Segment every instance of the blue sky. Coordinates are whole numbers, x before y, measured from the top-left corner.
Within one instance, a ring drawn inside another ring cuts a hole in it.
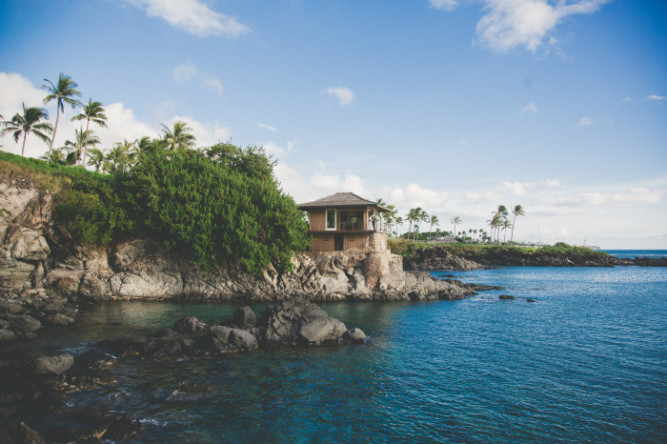
[[[261,145],[279,161],[275,171],[285,190],[301,202],[339,191],[353,191],[372,200],[381,197],[404,212],[418,205],[440,218],[442,229],[451,229],[450,218],[460,215],[463,229],[483,227],[497,204],[525,206],[527,215],[518,221],[514,237],[526,240],[596,244],[604,248],[667,248],[667,1],[611,0],[416,0],[410,1],[258,0],[1,0],[0,11],[0,113],[9,118],[21,105],[41,106],[43,78],[55,80],[60,72],[71,75],[84,95],[106,104],[110,128],[97,131],[106,147],[124,139],[159,135],[161,123],[186,120],[202,145],[229,140],[240,146]],[[56,139],[57,146],[73,135],[72,109],[67,109]],[[46,144],[29,139],[28,154],[39,157],[47,150]],[[18,152],[21,148],[7,136],[0,140],[4,150]],[[55,107],[47,105],[51,118],[55,119]]]

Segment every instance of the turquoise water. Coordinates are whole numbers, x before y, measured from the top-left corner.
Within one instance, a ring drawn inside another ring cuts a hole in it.
[[[347,327],[360,327],[373,338],[370,344],[329,348],[264,351],[206,361],[155,363],[128,360],[115,366],[119,384],[68,396],[74,404],[107,405],[141,420],[147,429],[136,437],[136,442],[602,442],[667,442],[667,268],[579,268],[509,267],[500,269],[453,273],[465,281],[506,286],[505,290],[484,293],[464,300],[421,303],[341,303],[322,306],[332,315],[345,321]],[[120,303],[91,307],[83,312],[76,330],[55,330],[43,342],[76,351],[87,348],[80,343],[129,332],[153,331],[188,313],[206,319],[229,315],[235,306]],[[173,394],[179,381],[207,382],[212,391],[193,395]],[[499,293],[517,296],[515,300],[498,300]]]
[[[624,250],[602,250],[613,256],[621,258],[632,258],[641,257],[658,258],[667,256],[667,250],[631,250],[628,249]]]

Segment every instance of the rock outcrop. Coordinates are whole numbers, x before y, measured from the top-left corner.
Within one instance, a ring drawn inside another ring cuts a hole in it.
[[[293,259],[294,273],[280,273],[270,265],[259,278],[248,274],[236,263],[206,271],[193,265],[176,253],[166,253],[153,239],[141,238],[129,239],[107,247],[85,246],[76,243],[64,227],[57,225],[54,220],[55,205],[51,193],[38,191],[27,180],[5,179],[0,185],[0,311],[0,342],[22,337],[32,337],[42,325],[67,325],[75,321],[78,303],[109,300],[278,301],[301,295],[316,301],[344,301],[456,299],[471,293],[469,289],[430,278],[427,274],[403,272],[403,258],[388,251],[361,250],[336,254],[302,255]]]
[[[180,319],[170,328],[165,329],[153,335],[142,337],[129,337],[102,341],[98,345],[119,357],[130,357],[135,356],[159,360],[192,357],[217,356],[232,353],[251,351],[260,348],[271,348],[279,346],[314,346],[362,343],[366,340],[366,335],[358,328],[348,330],[344,323],[331,317],[321,308],[304,297],[296,297],[280,303],[267,309],[258,319],[250,307],[244,307],[236,311],[232,319],[221,324],[215,321],[207,323],[191,316]]]
[[[486,266],[471,260],[454,255],[442,247],[435,246],[428,248],[422,248],[414,252],[414,254],[404,259],[404,265],[406,270],[461,270],[465,271],[486,268]]]

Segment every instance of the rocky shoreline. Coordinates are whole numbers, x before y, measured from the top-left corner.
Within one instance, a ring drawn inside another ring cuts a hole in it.
[[[667,257],[655,258],[641,257],[633,258],[620,258],[600,253],[588,254],[564,253],[553,251],[539,251],[527,253],[518,248],[489,249],[489,251],[461,250],[460,256],[453,254],[448,248],[440,246],[433,246],[417,249],[404,259],[404,266],[406,270],[470,270],[504,266],[582,267],[646,266],[655,267],[667,267]]]
[[[40,192],[28,180],[6,179],[0,182],[0,254],[0,344],[18,338],[33,338],[43,325],[70,325],[75,321],[79,306],[84,303],[119,300],[212,302],[217,301],[281,301],[297,296],[305,296],[314,301],[379,301],[459,299],[473,293],[470,289],[431,278],[428,273],[404,272],[402,258],[387,251],[355,251],[338,254],[303,255],[293,258],[294,273],[280,273],[270,265],[260,277],[250,275],[239,265],[233,263],[207,270],[194,266],[175,251],[165,252],[156,240],[148,238],[134,238],[104,247],[77,244],[66,230],[55,222],[53,194]]]

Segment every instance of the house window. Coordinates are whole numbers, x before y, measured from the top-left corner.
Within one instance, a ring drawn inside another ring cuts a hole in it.
[[[336,210],[334,209],[327,209],[326,212],[326,229],[329,230],[335,230],[336,228]]]

